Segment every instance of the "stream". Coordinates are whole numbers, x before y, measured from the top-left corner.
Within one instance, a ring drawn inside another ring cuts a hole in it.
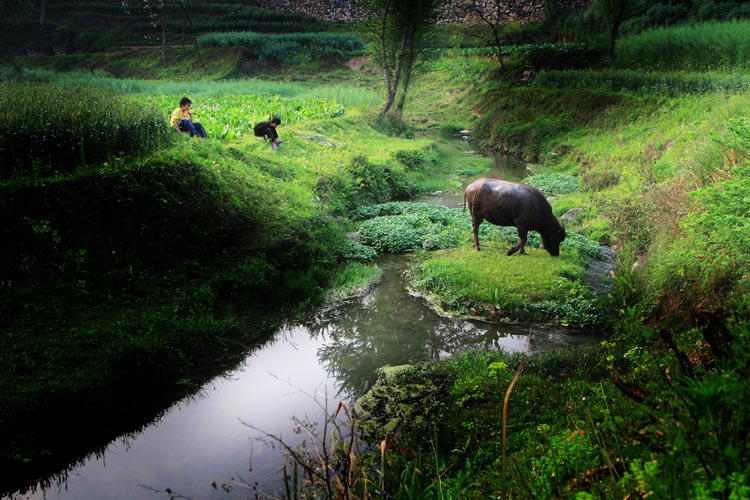
[[[268,446],[263,433],[277,435],[293,447],[303,438],[294,432],[292,417],[321,421],[326,405],[331,413],[340,400],[349,401],[364,393],[375,381],[378,367],[444,359],[470,349],[524,351],[527,337],[531,332],[530,350],[537,353],[565,348],[579,348],[591,343],[596,335],[547,325],[498,324],[440,316],[423,299],[408,293],[401,274],[409,256],[384,256],[377,261],[382,271],[382,280],[363,296],[347,302],[307,320],[282,326],[268,342],[252,351],[240,365],[205,384],[197,394],[173,404],[166,412],[139,432],[118,437],[103,450],[70,467],[68,471],[51,479],[49,486],[38,486],[33,492],[11,494],[11,499],[148,499],[161,498],[224,499],[253,498],[257,491],[241,485],[254,484],[258,493],[271,493],[280,489],[284,450]],[[527,175],[524,165],[504,159],[509,165],[501,165],[487,175],[517,180]],[[464,195],[439,192],[421,201],[461,207]]]

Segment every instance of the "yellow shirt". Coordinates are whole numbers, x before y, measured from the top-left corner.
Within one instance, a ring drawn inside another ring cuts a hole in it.
[[[171,126],[176,127],[182,119],[187,119],[192,121],[192,116],[189,110],[183,111],[179,106],[172,112],[170,120]]]

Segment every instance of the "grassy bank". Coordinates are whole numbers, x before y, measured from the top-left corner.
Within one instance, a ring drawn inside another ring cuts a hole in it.
[[[621,262],[609,298],[613,335],[591,351],[525,359],[503,355],[469,355],[439,368],[422,366],[401,372],[374,411],[376,423],[396,419],[404,425],[389,429],[388,437],[406,448],[391,447],[389,461],[394,498],[410,498],[422,494],[445,498],[527,497],[542,498],[743,498],[750,494],[747,423],[748,363],[748,273],[746,241],[750,235],[746,205],[750,133],[743,64],[735,64],[729,73],[631,73],[615,70],[541,72],[532,84],[519,86],[508,75],[482,84],[484,95],[477,107],[485,111],[474,131],[481,141],[535,160],[537,173],[563,173],[578,178],[580,188],[553,199],[556,214],[579,207],[567,230],[616,247]],[[478,296],[492,290],[486,272],[469,275],[471,252],[447,251],[445,259],[431,255],[425,262],[435,266],[436,289],[445,294],[444,282],[465,275],[469,277],[454,288],[465,293],[478,285]],[[717,67],[699,64],[703,52],[651,50],[667,65],[691,58],[690,68]],[[699,45],[713,26],[648,39],[648,44],[686,36]],[[407,389],[412,380],[420,380],[420,392],[430,396],[422,401]],[[383,439],[382,428],[364,425],[371,440]],[[424,389],[424,380],[433,376],[437,390]],[[507,434],[502,430],[502,413],[507,403]],[[633,39],[631,47],[647,43]],[[637,56],[630,64],[640,67]]]

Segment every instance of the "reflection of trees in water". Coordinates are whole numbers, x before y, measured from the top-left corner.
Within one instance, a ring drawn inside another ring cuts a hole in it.
[[[386,365],[398,365],[426,361],[434,361],[470,348],[495,349],[500,348],[500,339],[505,336],[498,328],[491,325],[440,317],[425,305],[422,299],[407,295],[399,282],[399,291],[388,285],[382,286],[371,295],[356,303],[343,305],[326,317],[317,319],[314,323],[306,326],[314,337],[323,336],[326,342],[318,351],[318,356],[328,375],[337,379],[341,387],[340,392],[355,397],[363,394],[374,382],[377,376],[376,369]]]

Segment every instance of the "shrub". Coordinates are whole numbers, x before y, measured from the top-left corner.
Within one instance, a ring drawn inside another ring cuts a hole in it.
[[[399,169],[373,163],[360,156],[353,159],[345,168],[353,180],[358,192],[359,204],[376,202],[380,203],[407,197],[415,192],[415,188],[408,180],[403,172]]]
[[[163,114],[109,90],[32,84],[0,84],[0,156],[2,163],[0,178],[8,178],[18,173],[40,170],[43,174],[55,171],[72,171],[77,165],[94,164],[122,156],[149,152],[168,142],[173,135],[166,122]]]
[[[400,150],[395,155],[396,159],[406,170],[415,171],[420,169],[426,163],[435,161],[435,157],[434,152],[421,149],[417,150]]]

